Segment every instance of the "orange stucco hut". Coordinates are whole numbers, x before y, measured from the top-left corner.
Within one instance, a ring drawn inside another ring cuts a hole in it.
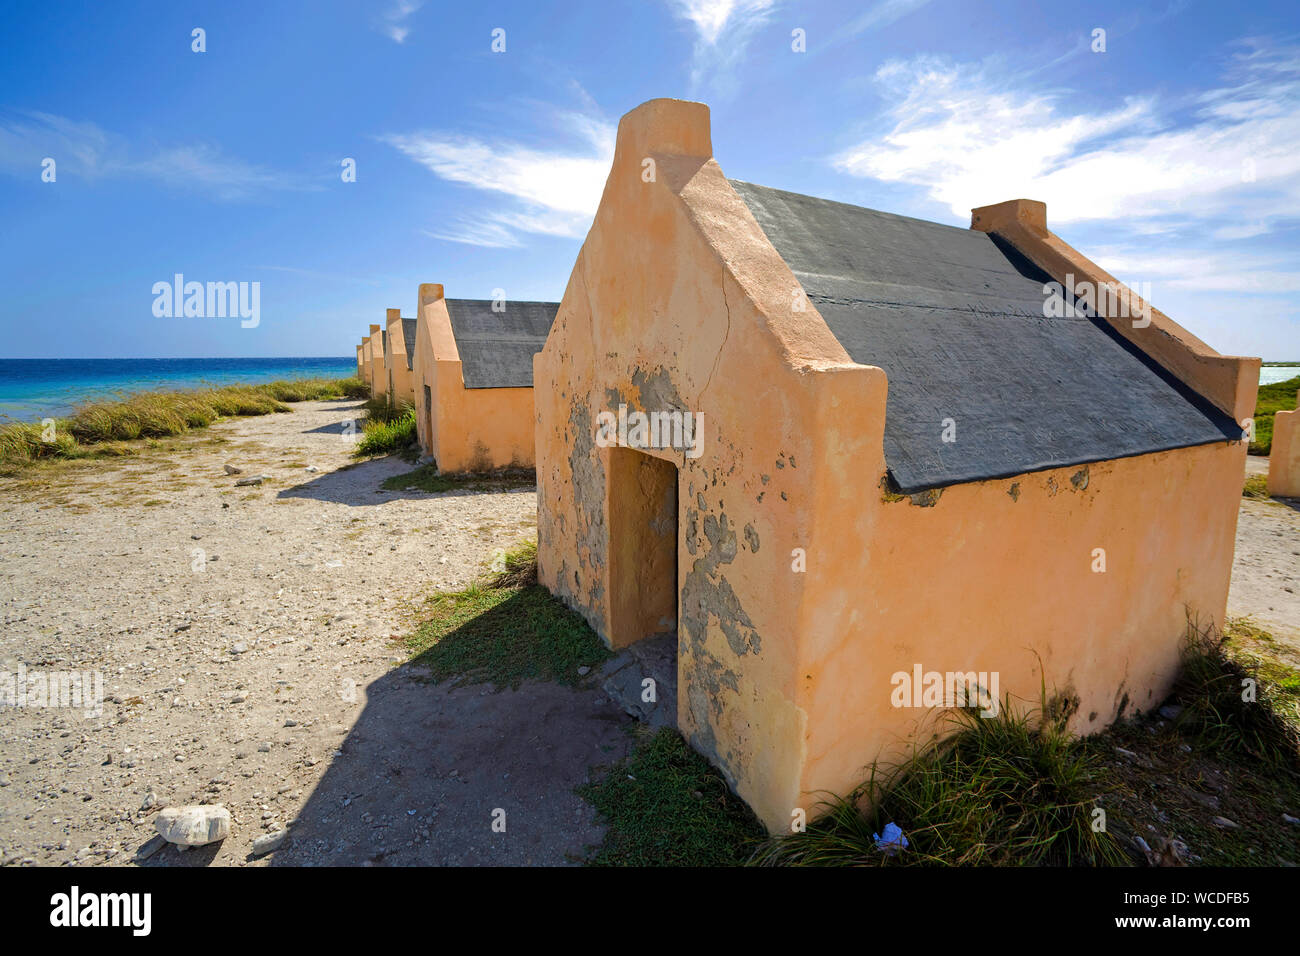
[[[356,345],[356,368],[355,377],[364,380],[364,343]]]
[[[361,346],[362,377],[373,394],[374,387],[372,335],[374,326],[372,326],[372,334],[364,337]]]
[[[422,451],[433,458],[441,472],[484,471],[508,466],[530,468],[534,465],[533,356],[543,347],[559,303],[454,299],[445,299],[443,285],[430,283],[419,286],[413,367],[419,441]]]
[[[665,635],[676,643],[675,723],[774,832],[862,781],[873,759],[894,760],[956,695],[928,689],[965,686],[990,713],[1004,700],[1036,707],[1043,680],[1077,733],[1099,730],[1119,716],[1159,705],[1175,677],[1190,615],[1203,626],[1224,621],[1245,452],[1241,422],[1252,414],[1260,361],[1221,355],[1127,291],[1094,295],[1095,307],[1063,290],[1118,282],[1048,230],[1044,204],[1020,199],[976,209],[967,230],[728,180],[712,154],[708,108],[698,103],[654,99],[622,118],[611,172],[545,347],[534,359],[540,578],[614,649]]]
[[[413,362],[415,331],[415,320],[402,318],[399,309],[388,309],[383,339],[387,390],[390,404],[415,406]]]
[[[1274,416],[1267,485],[1268,493],[1273,496],[1288,497],[1300,497],[1300,433],[1300,391],[1297,395],[1297,410],[1278,411]]]

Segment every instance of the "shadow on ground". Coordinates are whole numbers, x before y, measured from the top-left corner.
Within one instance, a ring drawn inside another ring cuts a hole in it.
[[[276,496],[281,499],[304,498],[360,507],[375,505],[398,499],[414,499],[438,496],[454,497],[483,494],[519,494],[536,492],[535,486],[513,488],[499,487],[481,489],[473,488],[459,488],[433,494],[415,489],[387,490],[381,487],[386,479],[411,472],[416,466],[396,454],[386,457],[362,460],[319,475],[310,480],[279,491]]]
[[[357,436],[361,435],[364,418],[364,414],[359,414],[354,418],[344,420],[310,429],[304,429],[301,434],[331,434],[343,436],[350,425],[348,433]]]
[[[461,687],[429,683],[418,668],[408,665],[389,672],[366,688],[365,707],[292,826],[288,840],[271,858],[272,865],[560,865],[578,861],[604,837],[592,807],[573,792],[594,773],[623,757],[630,749],[632,721],[592,682],[577,688],[527,681],[517,690],[492,691],[486,684]],[[505,832],[494,831],[494,821],[503,819]]]

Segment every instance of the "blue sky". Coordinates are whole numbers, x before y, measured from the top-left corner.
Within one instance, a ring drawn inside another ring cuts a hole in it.
[[[710,104],[715,156],[728,176],[966,227],[971,207],[1022,196],[1047,201],[1049,228],[1127,282],[1148,283],[1153,303],[1222,352],[1300,359],[1300,9],[1295,2],[1050,3],[895,0],[796,3],[777,0],[662,0],[547,3],[289,2],[35,4],[8,8],[0,50],[0,315],[9,357],[110,357],[350,355],[365,328],[393,306],[412,316],[418,282],[444,282],[450,296],[559,300],[605,180],[617,118],[650,97],[681,96]],[[261,282],[261,324],[243,329],[238,319],[154,317],[152,286],[180,272],[189,280]],[[356,160],[356,182],[341,181],[342,159]],[[193,28],[206,31],[206,52],[191,51]],[[41,181],[44,158],[56,159],[56,181]],[[1105,29],[1106,52],[1091,50],[1096,28]],[[806,52],[792,51],[793,30],[805,31]],[[494,29],[505,30],[505,52],[492,52]]]

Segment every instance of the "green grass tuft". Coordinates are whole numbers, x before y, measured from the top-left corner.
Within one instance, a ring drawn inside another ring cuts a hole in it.
[[[190,391],[140,392],[117,400],[91,402],[77,407],[70,416],[56,421],[54,441],[43,442],[41,424],[14,422],[0,425],[0,465],[7,473],[40,460],[81,458],[130,453],[115,443],[164,438],[206,427],[223,417],[262,415],[290,411],[289,402],[357,397],[358,386],[368,392],[359,380],[306,379],[251,385],[236,385]]]
[[[1184,736],[1194,739],[1201,750],[1233,757],[1249,757],[1268,767],[1300,770],[1300,676],[1278,663],[1274,656],[1259,651],[1271,647],[1273,639],[1246,619],[1234,619],[1222,634],[1210,629],[1191,628],[1182,674],[1175,687],[1175,697],[1185,706],[1174,725]]]
[[[577,792],[595,807],[608,827],[604,841],[586,860],[590,865],[619,866],[736,866],[744,863],[767,833],[745,804],[732,794],[721,774],[689,747],[677,731],[664,727],[652,736],[644,736],[627,758],[614,766],[602,780],[579,787]]]
[[[957,731],[938,742],[916,747],[908,758],[890,768],[873,767],[868,780],[848,796],[829,795],[823,814],[809,824],[805,832],[776,837],[764,844],[753,860],[758,865],[1117,865],[1129,862],[1128,854],[1111,834],[1092,830],[1093,812],[1107,789],[1097,757],[1058,722],[1015,713],[1009,699],[996,717],[982,718],[975,709],[950,712]],[[899,825],[910,843],[909,848],[892,857],[876,849],[874,838],[890,821]],[[1055,710],[1044,703],[1042,713]]]
[[[1255,415],[1255,436],[1249,447],[1249,454],[1268,455],[1271,451],[1273,416],[1277,411],[1295,409],[1297,392],[1300,387],[1300,376],[1285,381],[1259,387]]]
[[[572,685],[580,681],[579,667],[596,667],[612,655],[580,615],[565,606],[536,582],[536,544],[529,541],[505,553],[505,561],[489,582],[470,586],[458,592],[435,594],[426,601],[416,632],[404,641],[414,663],[426,668],[435,681],[451,680],[457,685],[480,683],[517,687],[523,679],[536,679]]]
[[[1263,475],[1247,475],[1243,485],[1242,497],[1254,500],[1270,500],[1267,488],[1267,478]]]
[[[364,426],[362,435],[354,452],[355,458],[383,455],[412,450],[417,443],[417,427],[414,409],[406,406],[399,417],[382,419],[369,419]]]

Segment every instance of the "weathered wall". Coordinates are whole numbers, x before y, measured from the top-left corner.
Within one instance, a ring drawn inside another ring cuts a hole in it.
[[[409,404],[415,406],[414,376],[413,369],[407,368],[407,356],[400,309],[387,309],[386,314],[386,338],[387,350],[385,356],[385,363],[388,370],[388,381],[390,388],[389,400],[393,405]]]
[[[440,472],[478,471],[511,466],[528,468],[533,466],[533,388],[465,389],[460,363],[441,284],[422,284],[417,309],[417,341],[412,388],[417,410],[417,430],[422,451],[434,457]],[[425,413],[424,387],[431,389],[432,415]]]
[[[371,324],[368,338],[371,358],[370,377],[372,398],[387,399],[387,372],[384,360],[384,347],[381,327],[376,324]]]
[[[1246,444],[1215,444],[945,488],[938,494],[892,500],[864,489],[866,499],[847,500],[808,557],[818,597],[810,603],[800,654],[800,699],[812,732],[802,781],[803,801],[822,788],[842,792],[864,778],[863,765],[873,757],[895,757],[926,721],[925,735],[934,728],[932,712],[891,706],[891,674],[911,671],[999,672],[1000,691],[1022,709],[1038,708],[1041,683],[1075,710],[1069,726],[1078,733],[1096,732],[1117,718],[1159,705],[1170,690],[1190,618],[1202,627],[1223,625]]]
[[[373,368],[372,345],[370,337],[368,336],[363,339],[361,347],[362,363],[362,377],[373,393]]]
[[[1268,493],[1275,496],[1300,497],[1300,438],[1297,434],[1300,429],[1300,410],[1276,412],[1274,418],[1267,484]],[[1296,397],[1300,403],[1300,392]]]
[[[678,467],[679,680],[677,721],[689,741],[721,768],[734,787],[771,825],[786,819],[797,792],[807,727],[795,700],[797,641],[807,576],[790,574],[791,549],[805,540],[818,502],[812,493],[822,453],[809,421],[832,418],[831,402],[843,402],[843,414],[883,398],[883,372],[853,365],[815,313],[790,314],[796,282],[712,160],[705,106],[653,100],[622,119],[614,163],[596,219],[577,261],[546,347],[534,360],[539,496],[539,568],[543,584],[583,614],[605,641],[616,647],[642,635],[617,633],[616,621],[637,619],[637,609],[613,605],[627,590],[611,558],[609,530],[621,507],[606,494],[612,450],[595,447],[597,416],[624,403],[641,412],[676,410],[703,413],[702,455],[692,459],[679,450],[646,450]],[[642,181],[645,158],[655,160],[655,181]],[[822,380],[845,382],[838,391]]]
[[[356,348],[356,370],[355,374],[357,378],[364,380],[364,346],[359,344]]]
[[[431,319],[425,312],[443,298],[443,286],[433,283],[423,283],[419,286],[415,313],[417,322],[415,353],[413,357],[413,389],[416,400],[417,436],[422,453],[432,455],[437,443],[434,432],[433,397],[436,393],[434,348],[431,337]],[[430,392],[426,401],[426,387]]]

